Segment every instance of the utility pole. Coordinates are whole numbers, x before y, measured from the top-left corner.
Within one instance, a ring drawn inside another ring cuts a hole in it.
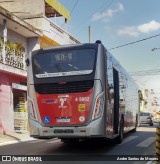
[[[89,40],[89,44],[91,40],[91,26],[88,26],[88,30]]]

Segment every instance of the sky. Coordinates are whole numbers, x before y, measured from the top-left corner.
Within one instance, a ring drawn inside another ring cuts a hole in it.
[[[155,90],[160,93],[160,72],[155,75],[145,76],[149,74],[148,70],[152,70],[152,73],[160,69],[160,49],[154,51],[150,51],[154,48],[160,48],[160,4],[160,0],[131,0],[133,1],[125,0],[59,0],[59,2],[63,4],[71,14],[71,21],[68,21],[67,26],[67,32],[77,39],[82,43],[89,43],[88,31],[88,27],[91,26],[91,42],[95,42],[97,40],[101,40],[104,45],[129,73],[137,72],[142,71],[140,76],[133,76],[137,83],[141,88],[146,88]],[[124,46],[119,48],[113,49],[113,48],[133,42],[137,42],[137,43]],[[56,24],[61,24],[64,19],[60,18]]]

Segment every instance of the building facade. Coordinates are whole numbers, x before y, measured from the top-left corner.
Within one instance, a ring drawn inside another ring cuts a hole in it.
[[[159,93],[154,92],[151,88],[151,90],[147,89],[142,89],[142,92],[143,98],[141,102],[141,107],[140,111],[143,112],[148,112],[152,113],[153,116],[156,117],[157,112],[159,115],[160,111],[160,100]]]
[[[9,11],[33,26],[42,31],[43,36],[39,38],[41,47],[45,47],[52,46],[68,44],[75,44],[80,43],[77,39],[72,36],[65,30],[60,27],[56,24],[51,21],[52,20],[51,18],[61,17],[64,18],[64,26],[70,19],[70,14],[65,7],[56,0],[33,0],[35,1],[29,0],[25,1],[19,0],[16,0],[12,1],[2,1],[4,2],[0,5]]]
[[[0,6],[0,133],[5,133],[9,131],[18,131],[22,130],[27,131],[27,113],[26,106],[27,90],[26,85],[27,75],[26,71],[25,62],[26,54],[30,52],[35,49],[40,48],[38,41],[38,38],[42,35],[41,31],[37,29],[25,22],[20,19],[5,9]]]
[[[57,25],[52,22],[49,18],[56,15],[59,16],[64,16],[65,21],[70,19],[68,13],[63,6],[58,6],[62,8],[62,12],[53,8],[53,5],[61,5],[57,2],[58,3],[54,4],[49,0],[40,0],[30,1],[15,0],[13,1],[5,1],[1,2],[0,13],[0,133],[4,133],[16,131],[17,132],[27,132],[27,108],[26,104],[27,98],[27,69],[25,64],[25,60],[27,56],[27,54],[34,50],[41,48],[65,44],[76,44],[80,42],[69,34],[64,30]],[[33,5],[34,2],[37,5]]]

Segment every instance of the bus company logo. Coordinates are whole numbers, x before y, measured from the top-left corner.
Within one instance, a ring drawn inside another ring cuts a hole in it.
[[[56,99],[42,99],[42,103],[47,104],[54,104],[58,102],[58,100]]]
[[[67,101],[67,98],[65,97],[61,97],[60,100],[60,104],[59,108],[66,108],[68,107],[63,104]]]
[[[59,98],[60,104],[59,108],[67,108],[66,104],[65,106],[65,102],[66,102],[68,97],[70,96],[68,95],[64,95],[62,96],[58,96]]]

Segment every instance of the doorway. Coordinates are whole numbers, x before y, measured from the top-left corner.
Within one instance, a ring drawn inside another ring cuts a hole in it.
[[[117,70],[113,68],[113,75],[114,89],[114,133],[117,134],[118,134],[118,130],[119,120],[119,75]]]
[[[27,130],[27,124],[28,120],[26,108],[26,92],[25,92],[18,90],[13,90],[13,102],[14,118],[14,131],[17,132],[26,132]]]

